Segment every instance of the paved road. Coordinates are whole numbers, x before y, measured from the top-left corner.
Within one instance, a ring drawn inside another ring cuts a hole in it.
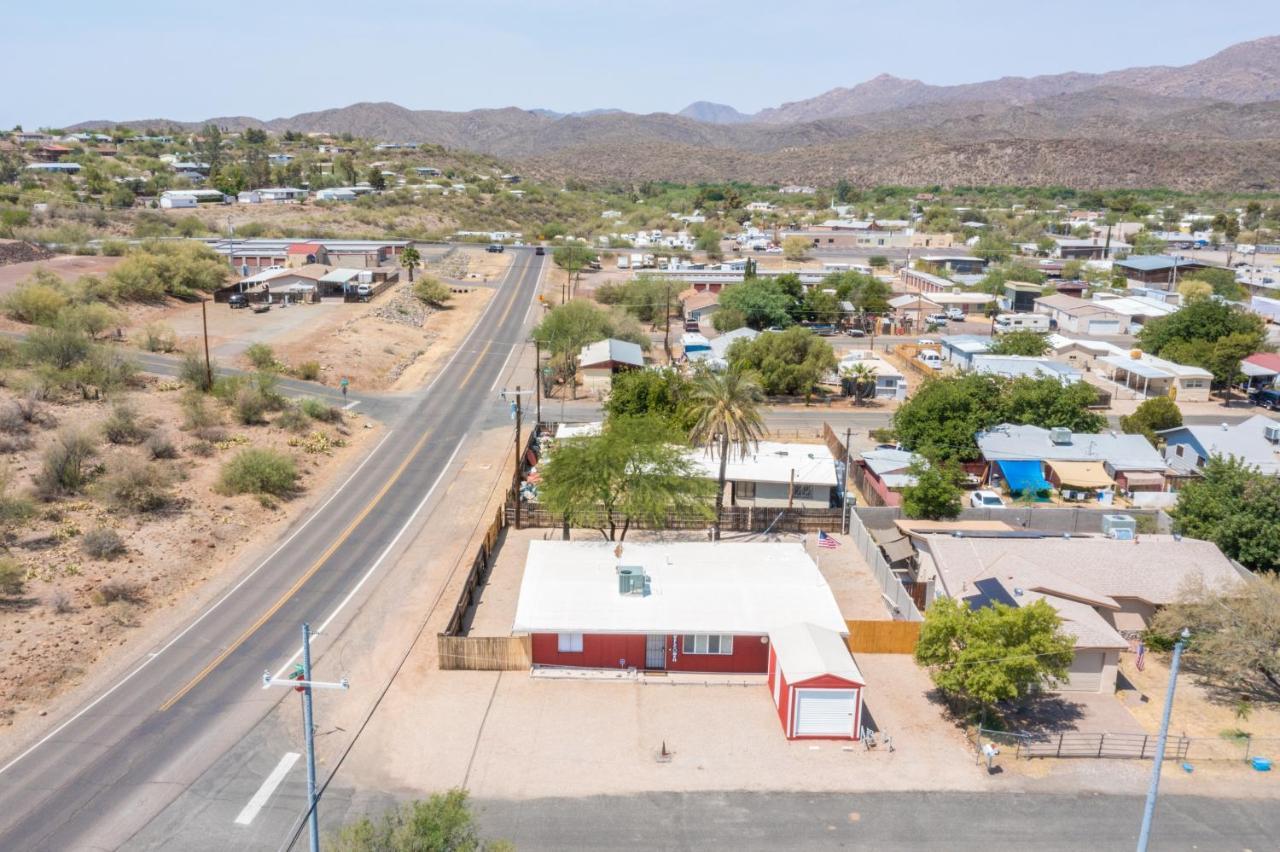
[[[650,850],[906,849],[967,850],[1132,850],[1136,843],[1144,801],[1134,796],[898,792],[857,794],[708,792],[639,794],[623,797],[479,802],[481,828],[487,837],[508,839],[520,850]],[[1274,850],[1280,834],[1280,811],[1273,801],[1164,796],[1159,800],[1151,850]]]
[[[431,386],[411,398],[403,413],[390,421],[388,433],[347,480],[288,532],[276,551],[241,577],[226,595],[136,663],[126,678],[63,721],[32,748],[0,761],[0,850],[115,849],[192,783],[220,755],[228,751],[290,691],[261,689],[258,680],[265,666],[281,666],[298,650],[300,622],[307,620],[320,628],[333,617],[335,633],[355,608],[339,613],[414,521],[451,464],[470,428],[502,411],[492,391],[514,346],[522,341],[544,259],[519,250],[505,286],[495,296],[473,332]]]

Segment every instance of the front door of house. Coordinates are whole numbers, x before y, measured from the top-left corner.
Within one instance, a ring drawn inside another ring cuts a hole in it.
[[[659,635],[649,634],[646,638],[646,669],[666,669],[666,634]]]

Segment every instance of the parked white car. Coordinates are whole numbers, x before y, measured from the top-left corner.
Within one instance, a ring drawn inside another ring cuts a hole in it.
[[[943,362],[940,356],[937,352],[931,350],[927,350],[917,355],[917,360],[933,370],[943,370]]]
[[[1002,499],[996,492],[988,490],[978,490],[971,493],[969,500],[971,507],[982,508],[1004,508],[1007,506]]]

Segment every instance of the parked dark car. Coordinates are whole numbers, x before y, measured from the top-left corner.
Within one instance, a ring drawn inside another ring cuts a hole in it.
[[[545,248],[542,246],[537,246],[535,249],[535,255],[541,256],[545,255]]]
[[[1280,390],[1274,389],[1266,389],[1258,392],[1253,398],[1254,404],[1272,411],[1280,410]]]
[[[246,308],[248,305],[248,300],[246,295],[242,293],[235,293],[230,295],[228,302],[228,306],[233,309],[240,308]]]
[[[491,253],[500,253],[504,252],[504,248],[503,244],[494,243],[496,244],[488,244],[487,251]]]

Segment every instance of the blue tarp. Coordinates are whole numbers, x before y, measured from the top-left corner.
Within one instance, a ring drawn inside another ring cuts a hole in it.
[[[1052,486],[1045,479],[1042,473],[1042,463],[1037,460],[999,460],[997,462],[1006,481],[1010,494],[1023,494],[1028,493],[1033,495],[1043,491],[1051,490]]]

